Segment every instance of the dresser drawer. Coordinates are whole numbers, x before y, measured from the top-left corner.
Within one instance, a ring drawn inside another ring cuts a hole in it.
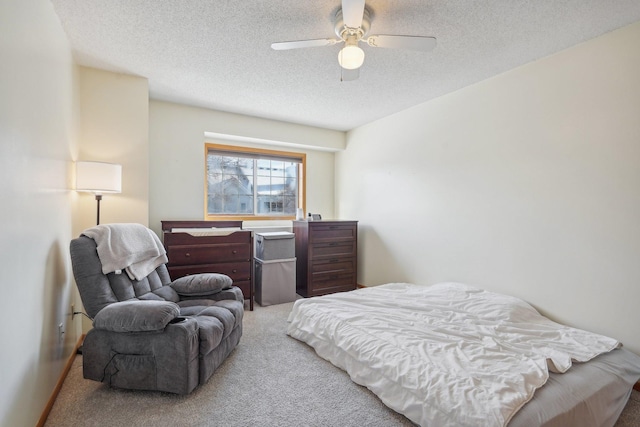
[[[232,261],[247,261],[251,259],[251,246],[240,243],[235,244],[211,245],[203,245],[193,246],[189,245],[181,246],[172,246],[168,248],[167,255],[171,266],[201,264],[206,264],[217,263],[221,261],[227,262]]]
[[[348,273],[337,273],[330,272],[326,273],[313,273],[309,285],[310,296],[314,296],[332,292],[353,290],[356,288],[355,281],[355,273],[352,272]]]
[[[338,239],[356,239],[357,228],[353,225],[314,224],[313,226],[309,228],[309,239],[310,243],[314,243]]]
[[[320,258],[333,257],[355,257],[357,252],[356,247],[356,240],[343,240],[342,241],[338,241],[318,243],[311,244],[309,248],[309,257],[313,260]]]
[[[187,266],[172,266],[168,267],[168,270],[172,279],[175,280],[176,278],[199,273],[220,273],[228,275],[234,282],[239,282],[249,280],[251,280],[251,262],[245,262],[229,263],[204,264]]]
[[[165,247],[178,246],[197,245],[195,246],[214,244],[227,244],[238,243],[251,244],[252,240],[252,232],[245,230],[244,230],[225,235],[203,236],[194,236],[190,234],[182,232],[166,232],[163,234]]]
[[[356,258],[328,258],[326,259],[316,260],[311,264],[310,269],[312,274],[326,272],[348,272],[353,273],[356,268]]]

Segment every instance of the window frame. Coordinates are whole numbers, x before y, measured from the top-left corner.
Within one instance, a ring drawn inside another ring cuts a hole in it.
[[[216,151],[227,152],[231,155],[236,154],[240,156],[248,154],[255,156],[265,155],[271,157],[279,157],[284,160],[289,159],[294,159],[300,162],[301,168],[298,178],[298,208],[302,208],[306,213],[306,153],[298,152],[281,151],[258,148],[228,145],[205,142],[204,157],[204,219],[208,221],[233,220],[294,220],[296,215],[261,215],[223,214],[208,214],[208,164],[207,159],[210,151]]]

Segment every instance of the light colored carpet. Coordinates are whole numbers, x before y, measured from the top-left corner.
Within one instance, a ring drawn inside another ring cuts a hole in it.
[[[179,396],[166,393],[117,390],[100,383],[82,379],[82,356],[77,357],[47,420],[47,427],[64,426],[257,426],[413,426],[410,421],[386,407],[368,390],[352,382],[346,373],[318,357],[310,347],[287,336],[285,322],[293,303],[265,307],[256,306],[253,312],[245,311],[244,332],[239,345],[205,385],[198,388],[188,396]],[[640,426],[640,393],[635,390],[616,427]]]
[[[82,379],[82,357],[77,357],[47,420],[46,426],[155,426],[412,426],[406,418],[387,408],[368,390],[352,382],[347,374],[317,356],[310,347],[286,335],[286,321],[293,303],[265,307],[255,306],[255,311],[245,311],[243,335],[238,346],[205,385],[199,387],[188,396],[179,396],[166,393],[117,390],[100,383]]]
[[[630,397],[628,402],[620,417],[614,427],[640,427],[640,392],[633,390]]]

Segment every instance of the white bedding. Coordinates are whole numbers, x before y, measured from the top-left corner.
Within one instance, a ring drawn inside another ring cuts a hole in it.
[[[585,362],[620,345],[615,339],[558,324],[540,315],[533,307],[518,299],[455,283],[444,283],[432,286],[404,284],[390,284],[296,301],[289,317],[288,335],[312,345],[319,355],[348,372],[354,381],[369,388],[388,406],[422,426],[504,426],[548,379],[550,370],[563,373],[570,368],[573,361]]]

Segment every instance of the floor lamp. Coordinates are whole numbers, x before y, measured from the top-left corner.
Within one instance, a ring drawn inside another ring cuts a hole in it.
[[[76,191],[90,192],[94,193],[97,203],[97,225],[100,225],[100,203],[103,193],[121,193],[121,180],[122,166],[118,164],[114,164],[101,162],[83,161],[78,161],[76,164]]]

